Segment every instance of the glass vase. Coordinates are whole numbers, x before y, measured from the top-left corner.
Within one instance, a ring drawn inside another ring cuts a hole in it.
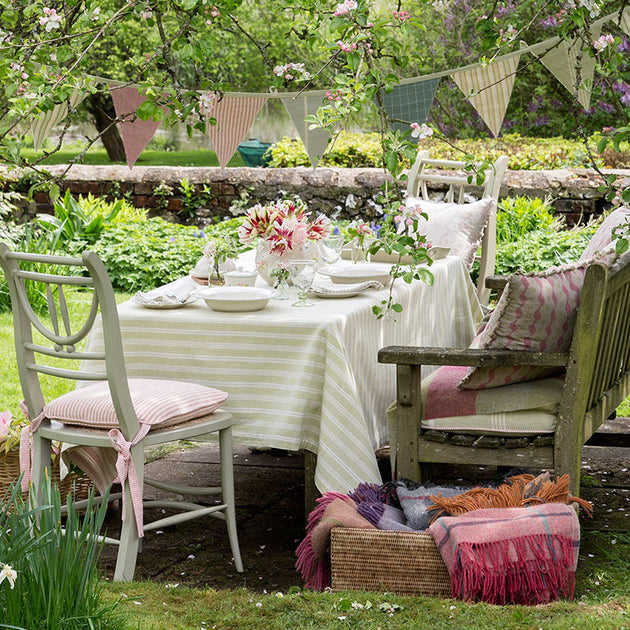
[[[311,253],[311,249],[308,244],[294,246],[293,249],[288,249],[281,251],[272,251],[272,243],[261,238],[257,244],[255,259],[256,268],[261,278],[271,286],[274,287],[276,279],[272,277],[271,271],[280,264],[284,264],[289,265],[291,261],[312,258]]]

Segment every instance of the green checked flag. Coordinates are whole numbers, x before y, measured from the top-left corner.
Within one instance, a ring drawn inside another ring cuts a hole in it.
[[[410,131],[409,125],[414,122],[421,123],[426,122],[431,107],[433,102],[439,81],[439,77],[416,82],[399,84],[389,93],[382,92],[383,102],[393,129],[397,129],[406,132]]]

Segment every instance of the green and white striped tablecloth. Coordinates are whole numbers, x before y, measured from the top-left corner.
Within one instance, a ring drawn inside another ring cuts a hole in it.
[[[481,313],[469,276],[459,258],[449,257],[433,264],[434,285],[397,283],[394,292],[404,311],[394,321],[377,320],[370,308],[387,295],[387,290],[370,290],[349,299],[311,299],[316,305],[311,308],[292,308],[292,301],[271,300],[264,310],[248,313],[222,313],[211,310],[201,300],[178,310],[151,310],[127,301],[118,308],[128,376],[135,377],[166,378],[204,383],[230,393],[223,408],[233,413],[237,423],[233,429],[235,441],[252,446],[268,446],[292,450],[305,449],[318,455],[314,481],[319,491],[349,492],[361,482],[380,482],[374,450],[387,442],[386,408],[395,398],[395,366],[377,364],[377,351],[386,344],[467,347]],[[102,350],[102,330],[97,324],[89,341],[89,350]],[[187,278],[177,281],[177,285],[194,282]]]

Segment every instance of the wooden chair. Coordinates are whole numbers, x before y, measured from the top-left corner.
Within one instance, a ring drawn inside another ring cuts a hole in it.
[[[465,163],[461,161],[430,159],[428,151],[419,151],[416,160],[408,174],[407,195],[429,200],[433,191],[445,189],[444,202],[465,204],[465,193],[474,191],[478,197],[491,197],[498,202],[501,183],[508,164],[508,156],[500,156],[491,168],[486,171],[483,186],[476,186],[468,180],[469,175],[464,172]],[[492,275],[495,269],[496,247],[496,202],[487,223],[483,237],[480,255],[477,256],[480,264],[477,292],[481,304],[487,305],[490,297],[490,289],[485,286],[485,278]]]
[[[610,269],[600,262],[588,264],[569,353],[533,352],[508,350],[452,349],[392,346],[381,349],[378,356],[379,362],[395,364],[397,372],[397,403],[391,418],[396,442],[389,445],[400,476],[419,480],[425,464],[465,464],[528,467],[534,469],[552,469],[559,475],[569,473],[572,494],[577,495],[579,490],[582,446],[630,393],[630,256]],[[565,371],[554,434],[535,437],[524,437],[527,433],[505,436],[467,435],[465,431],[435,435],[421,427],[424,415],[420,384],[421,365],[508,366],[516,365],[561,366]]]
[[[119,541],[106,537],[105,542],[119,545],[114,580],[121,581],[133,580],[139,543],[144,532],[207,515],[226,521],[236,571],[243,572],[236,529],[231,428],[232,415],[217,408],[227,395],[211,388],[196,384],[154,379],[127,379],[114,292],[104,265],[94,252],[84,252],[81,258],[75,258],[12,252],[6,244],[0,242],[0,262],[10,289],[14,321],[16,354],[21,384],[31,424],[33,462],[31,496],[40,501],[38,486],[46,469],[50,470],[52,440],[66,444],[118,451],[116,469],[124,492],[109,498],[123,498],[121,535]],[[219,433],[221,459],[221,486],[209,488],[175,486],[144,477],[144,447],[210,434]],[[146,524],[143,517],[142,492],[145,483],[177,495],[176,500],[144,502],[144,506],[164,508],[177,512]],[[92,383],[45,404],[40,381],[42,375]],[[67,305],[69,287],[92,292],[91,308],[86,320],[75,327]],[[105,352],[89,353],[77,349],[94,325],[99,310],[102,318]],[[28,299],[34,290],[45,291],[48,307],[47,317],[41,316]],[[209,507],[182,500],[179,495],[214,496],[220,494],[223,502]],[[76,370],[77,362],[105,364],[105,372]]]

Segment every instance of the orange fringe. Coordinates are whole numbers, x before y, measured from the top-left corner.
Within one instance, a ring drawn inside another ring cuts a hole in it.
[[[454,497],[446,498],[440,494],[429,497],[435,504],[428,507],[428,511],[437,511],[432,518],[432,522],[442,516],[457,516],[477,509],[492,508],[525,507],[538,504],[554,502],[580,505],[592,518],[593,508],[591,503],[581,498],[572,496],[569,491],[569,475],[564,475],[554,482],[550,480],[549,473],[544,473],[536,477],[529,474],[516,475],[510,478],[508,482],[496,488],[486,488],[478,487]]]

